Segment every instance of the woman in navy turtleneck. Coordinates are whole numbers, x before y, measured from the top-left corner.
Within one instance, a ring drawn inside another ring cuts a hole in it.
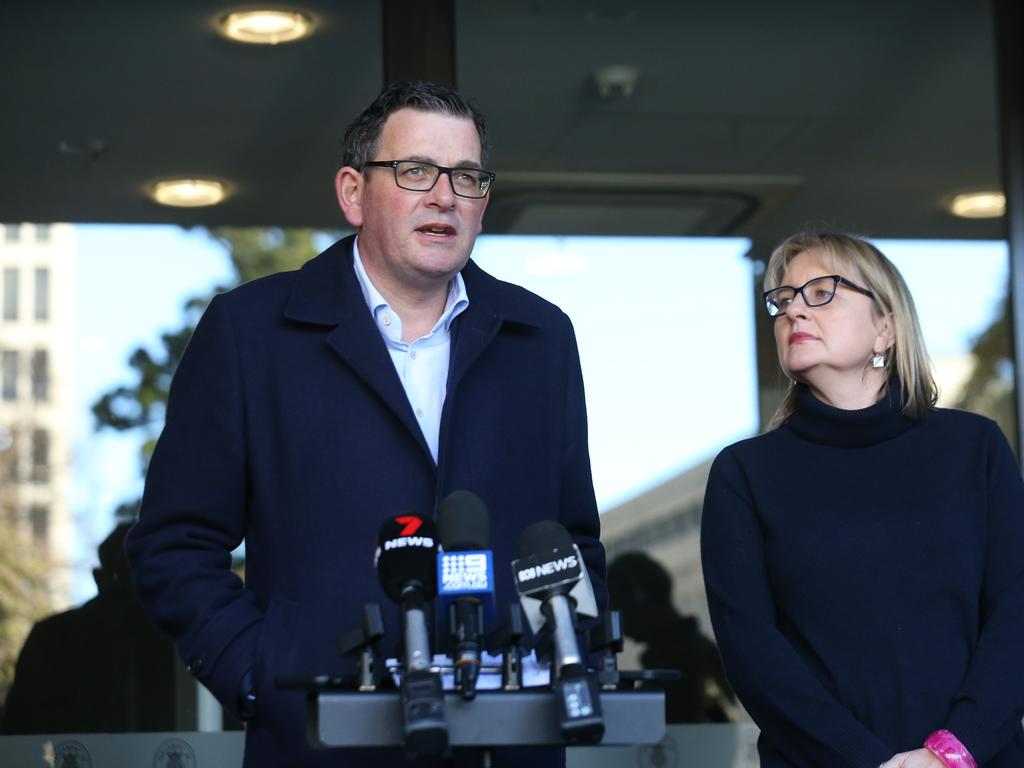
[[[1024,480],[1007,441],[993,422],[973,414],[935,408],[936,390],[911,296],[899,273],[877,249],[860,239],[831,233],[789,237],[772,255],[765,279],[767,311],[773,319],[780,363],[792,386],[768,432],[724,449],[713,465],[707,487],[702,530],[702,560],[711,616],[729,681],[761,730],[759,750],[763,768],[1022,768],[1024,755]]]

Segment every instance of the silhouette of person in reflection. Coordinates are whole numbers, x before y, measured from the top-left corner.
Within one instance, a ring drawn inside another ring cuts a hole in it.
[[[130,569],[122,546],[129,524],[120,524],[99,546],[100,567],[92,571],[99,594],[79,607],[43,619],[33,627],[18,658],[13,685],[5,702],[1,732],[11,734],[166,731],[175,729],[175,657],[172,644],[146,617],[131,585]]]
[[[678,613],[671,601],[672,580],[667,570],[657,561],[642,552],[629,552],[618,557],[607,566],[611,608],[621,611],[623,632],[635,641],[647,644],[640,661],[645,669],[673,669],[682,672],[682,680],[652,683],[666,692],[666,720],[670,723],[729,722],[728,707],[736,700],[723,672],[717,647],[713,641],[701,633],[696,617]]]

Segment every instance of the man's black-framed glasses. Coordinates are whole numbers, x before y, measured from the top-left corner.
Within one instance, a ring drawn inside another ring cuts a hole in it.
[[[477,168],[450,168],[423,161],[407,160],[391,160],[389,161],[370,161],[363,164],[368,167],[389,167],[393,169],[395,181],[400,188],[411,191],[428,192],[433,188],[442,174],[448,176],[455,194],[462,197],[479,199],[486,196],[495,177],[493,172]]]
[[[763,293],[766,308],[769,315],[774,318],[782,314],[795,299],[796,295],[800,293],[807,307],[818,307],[826,305],[832,301],[839,285],[842,284],[873,299],[874,295],[871,291],[861,287],[838,275],[828,275],[815,278],[798,287],[786,286],[781,286]]]

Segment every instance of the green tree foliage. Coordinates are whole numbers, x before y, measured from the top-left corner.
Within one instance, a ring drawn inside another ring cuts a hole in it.
[[[224,227],[208,230],[209,236],[224,246],[233,268],[234,278],[230,284],[216,288],[210,295],[191,297],[185,302],[181,327],[161,334],[157,351],[141,346],[129,355],[129,364],[133,372],[133,381],[116,386],[104,394],[92,405],[96,430],[138,431],[142,437],[140,452],[141,470],[144,474],[162,426],[171,379],[199,319],[214,294],[262,276],[299,267],[319,251],[315,243],[321,233],[307,229],[265,229]],[[117,519],[131,519],[137,512],[138,504],[137,500],[121,504],[116,512]]]
[[[47,575],[52,566],[44,551],[28,541],[25,532],[4,516],[0,521],[0,704],[4,700],[13,681],[16,662],[25,638],[35,622],[52,611],[51,596],[48,588]]]
[[[282,271],[297,269],[320,250],[313,244],[320,233],[307,229],[268,229],[224,227],[209,230],[209,234],[224,246],[228,253],[236,274],[236,284],[244,283],[260,277]]]
[[[1010,316],[1010,300],[1008,292],[1001,305],[1000,311],[991,324],[974,339],[971,350],[974,360],[972,372],[964,386],[955,406],[983,414],[996,421],[1019,453],[1021,446],[1016,446],[1017,428],[1013,369],[1013,359]]]
[[[51,610],[51,597],[47,576],[52,568],[44,550],[33,544],[25,525],[17,513],[18,489],[15,481],[18,476],[19,437],[28,433],[27,424],[12,424],[10,432],[0,436],[0,706],[4,700],[13,680],[15,664],[22,644],[33,623]]]

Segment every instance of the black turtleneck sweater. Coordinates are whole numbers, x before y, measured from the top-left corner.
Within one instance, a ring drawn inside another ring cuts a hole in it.
[[[897,752],[919,748],[932,730],[952,730],[984,768],[1022,768],[1024,758],[1024,480],[1006,440],[993,421],[965,412],[936,409],[920,422],[903,416],[887,398],[862,411],[844,411],[825,405],[801,387],[797,410],[781,428],[728,447],[715,460],[708,482],[702,528],[702,558],[711,617],[728,679],[760,729],[761,768],[874,768]]]

